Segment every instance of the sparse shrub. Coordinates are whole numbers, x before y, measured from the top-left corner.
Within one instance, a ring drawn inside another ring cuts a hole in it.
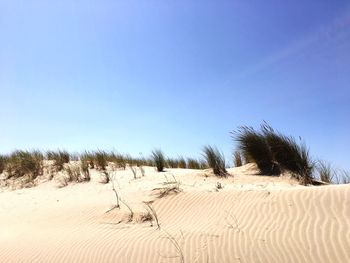
[[[165,158],[163,152],[159,149],[152,151],[152,155],[153,161],[156,167],[158,172],[162,172],[164,171],[165,163]]]
[[[61,150],[57,150],[59,151],[48,151],[46,152],[46,156],[48,160],[53,160],[54,162],[53,166],[55,167],[56,171],[60,171],[64,168],[64,164],[67,163],[69,163],[70,159],[70,155],[67,151]]]
[[[201,169],[201,165],[199,161],[195,159],[191,158],[187,158],[187,168],[190,169]]]
[[[42,175],[43,171],[43,154],[38,151],[31,151],[33,152],[17,150],[10,155],[7,159],[5,169],[8,173],[8,178],[12,177],[17,178],[26,175],[30,176],[31,179],[35,179],[37,176]]]
[[[228,174],[225,167],[225,160],[223,154],[220,153],[217,148],[214,148],[210,146],[205,146],[203,149],[203,155],[209,167],[213,169],[214,174],[218,176],[227,176]]]
[[[235,167],[239,167],[242,166],[242,159],[241,155],[239,151],[235,151],[233,155],[234,159],[234,165]]]
[[[280,170],[278,164],[274,162],[272,153],[270,147],[267,142],[264,135],[256,131],[252,128],[247,126],[240,126],[237,131],[232,133],[233,137],[238,143],[239,150],[249,159],[252,159],[257,165],[261,173],[261,174],[272,175],[276,175],[280,174]]]

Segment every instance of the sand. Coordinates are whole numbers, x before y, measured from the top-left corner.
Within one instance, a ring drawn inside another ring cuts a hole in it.
[[[130,169],[115,172],[114,184],[123,201],[131,207],[134,213],[132,222],[128,222],[130,215],[128,208],[122,204],[121,209],[112,209],[117,202],[111,184],[100,184],[100,173],[92,169],[92,181],[85,183],[73,183],[59,189],[55,180],[44,182],[35,187],[12,191],[5,189],[0,190],[0,262],[178,262],[350,262],[350,185],[310,186],[301,186],[287,175],[280,177],[255,176],[255,166],[247,165],[243,167],[228,169],[235,176],[222,179],[212,176],[206,177],[210,172],[185,169],[169,169],[164,173],[158,173],[151,167],[146,167],[146,176],[135,180]],[[180,191],[157,199],[157,192],[152,189],[170,186],[163,183],[174,180],[173,175],[179,183]],[[153,201],[152,206],[158,214],[160,229],[153,223],[140,221],[147,211],[144,201]],[[222,189],[217,189],[217,183],[221,183]]]

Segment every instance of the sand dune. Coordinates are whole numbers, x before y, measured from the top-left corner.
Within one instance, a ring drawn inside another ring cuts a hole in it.
[[[106,213],[115,203],[115,197],[110,184],[100,184],[98,172],[93,172],[93,182],[78,184],[72,184],[60,189],[54,181],[46,182],[34,188],[0,192],[0,262],[350,262],[350,185],[307,187],[301,186],[287,176],[278,178],[253,175],[254,167],[250,165],[229,170],[236,176],[225,179],[219,179],[215,177],[205,177],[201,171],[181,169],[171,169],[165,174],[156,173],[153,168],[147,168],[145,177],[135,180],[130,171],[118,171],[115,176],[117,189],[123,199],[134,211],[135,215],[132,222],[127,222],[129,217],[128,209],[124,206]],[[172,178],[172,173],[179,182],[182,192],[158,199],[152,189],[164,186],[165,176]],[[142,201],[154,201],[153,206],[158,214],[161,229],[157,230],[156,226],[151,227],[149,222],[139,223],[140,216],[146,212],[146,208]],[[216,182],[221,182],[222,189],[215,189]]]

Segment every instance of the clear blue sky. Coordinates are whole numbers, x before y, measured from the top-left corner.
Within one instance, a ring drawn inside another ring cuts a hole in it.
[[[202,146],[206,144],[215,145],[230,157],[234,144],[228,132],[244,124],[256,127],[264,120],[268,121],[273,127],[287,134],[303,137],[313,156],[331,161],[337,166],[350,169],[350,4],[348,0],[282,1],[278,0],[196,1],[187,0],[165,1],[140,0],[136,1],[106,0],[85,1],[64,0],[56,1],[0,0],[0,152],[8,152],[16,148],[27,149],[63,148],[73,151],[88,149],[112,149],[137,155],[140,151],[146,156],[154,147],[160,147],[169,155],[200,156]]]

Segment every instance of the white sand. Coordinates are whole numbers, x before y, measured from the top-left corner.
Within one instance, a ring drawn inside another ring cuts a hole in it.
[[[133,222],[128,223],[129,213],[125,205],[106,214],[116,201],[111,184],[101,184],[98,172],[92,170],[92,181],[87,183],[71,184],[63,188],[58,188],[55,180],[43,183],[33,188],[13,191],[1,190],[0,195],[0,262],[177,262],[181,262],[181,252],[186,262],[350,262],[350,185],[307,187],[301,186],[287,176],[278,177],[254,176],[254,165],[245,166],[228,170],[236,176],[223,179],[211,176],[205,177],[203,171],[180,169],[168,169],[166,173],[156,173],[152,167],[146,167],[146,176],[134,181],[130,169],[115,172],[115,185],[122,199],[131,206],[135,214]],[[182,192],[158,199],[152,189],[159,187],[164,187],[165,175],[172,181],[172,173],[179,182]],[[140,216],[146,212],[145,205],[141,202],[155,200],[153,205],[159,217],[162,230],[157,230],[156,226],[151,227],[149,222],[139,223]],[[224,187],[217,191],[215,187],[218,181]],[[172,242],[171,238],[175,239],[180,249]]]

